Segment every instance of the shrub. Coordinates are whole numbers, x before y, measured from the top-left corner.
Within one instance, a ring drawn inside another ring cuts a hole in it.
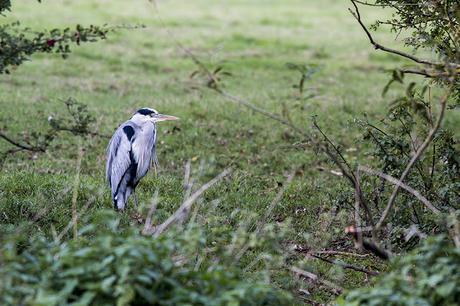
[[[453,246],[447,238],[443,235],[427,238],[422,245],[408,254],[399,258],[394,261],[392,269],[387,273],[376,281],[374,287],[355,290],[350,292],[344,297],[338,300],[338,305],[444,305],[457,305],[460,300],[460,248]]]
[[[251,282],[241,280],[238,269],[218,263],[218,258],[200,263],[200,258],[206,239],[198,227],[179,232],[172,230],[156,238],[141,235],[134,229],[119,229],[117,217],[111,212],[105,212],[97,222],[82,229],[80,238],[61,243],[53,241],[42,236],[31,238],[28,246],[20,250],[16,242],[18,237],[12,237],[2,249],[3,262],[0,268],[0,305],[115,305],[195,305],[287,305],[289,300],[287,295],[263,282],[255,280]]]

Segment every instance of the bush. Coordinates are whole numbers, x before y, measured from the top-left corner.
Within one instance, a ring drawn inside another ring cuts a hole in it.
[[[445,236],[441,235],[428,238],[421,246],[405,256],[398,259],[393,263],[393,267],[390,272],[378,279],[374,287],[360,289],[352,291],[338,301],[338,305],[444,305],[457,305],[460,300],[460,248],[453,246]]]
[[[238,269],[223,265],[217,257],[205,262],[201,254],[206,240],[202,232],[197,228],[179,232],[173,230],[155,238],[141,235],[134,229],[121,231],[118,226],[119,222],[113,212],[104,212],[98,221],[82,229],[79,238],[61,243],[42,237],[31,238],[27,247],[19,249],[17,237],[12,236],[2,249],[3,262],[0,268],[0,305],[115,305],[183,305],[287,305],[290,299],[286,294],[260,281],[242,281]]]

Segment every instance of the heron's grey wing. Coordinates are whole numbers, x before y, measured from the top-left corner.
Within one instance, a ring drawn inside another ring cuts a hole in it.
[[[107,149],[107,163],[106,176],[112,191],[113,196],[116,191],[123,177],[131,164],[132,154],[131,156],[132,142],[134,141],[136,132],[136,127],[129,123],[125,123],[118,128],[112,137],[112,138]]]

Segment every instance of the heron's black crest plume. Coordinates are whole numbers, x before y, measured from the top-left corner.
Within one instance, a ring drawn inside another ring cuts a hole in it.
[[[157,114],[158,112],[152,109],[146,108],[142,108],[138,110],[137,113],[144,115],[149,115],[153,113]]]

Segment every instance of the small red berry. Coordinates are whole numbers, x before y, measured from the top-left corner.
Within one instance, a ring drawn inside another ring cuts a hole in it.
[[[46,44],[50,47],[54,47],[54,46],[56,42],[56,40],[52,39],[50,39],[46,41]]]

